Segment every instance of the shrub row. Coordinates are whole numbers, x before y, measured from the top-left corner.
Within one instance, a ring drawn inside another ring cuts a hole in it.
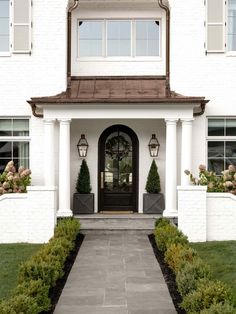
[[[174,225],[168,220],[168,219],[163,218],[156,220],[155,227],[155,239],[158,249],[164,253],[165,260],[176,276],[176,280],[177,288],[183,299],[183,301],[180,306],[189,314],[236,314],[236,309],[233,303],[233,294],[229,287],[225,284],[212,278],[210,267],[200,258],[195,250],[191,248],[186,236]]]
[[[80,230],[80,224],[77,220],[69,218],[70,219],[64,219],[59,222],[55,229],[54,237],[48,243],[43,245],[36,254],[31,257],[28,261],[21,265],[18,278],[18,284],[11,296],[8,300],[4,300],[0,302],[0,314],[36,314],[44,311],[48,311],[51,307],[51,302],[49,298],[49,290],[55,286],[57,280],[63,276],[63,270],[65,261],[75,244],[74,242]]]

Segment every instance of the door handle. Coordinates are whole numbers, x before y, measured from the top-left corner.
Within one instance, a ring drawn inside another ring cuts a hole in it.
[[[101,189],[104,189],[104,172],[101,172]]]

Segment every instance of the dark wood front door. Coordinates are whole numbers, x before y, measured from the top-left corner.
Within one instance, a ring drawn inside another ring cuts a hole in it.
[[[99,202],[99,211],[137,211],[138,207],[137,205],[138,195],[138,139],[135,133],[128,127],[121,125],[114,125],[105,130],[102,134],[99,141],[99,170],[98,174]]]

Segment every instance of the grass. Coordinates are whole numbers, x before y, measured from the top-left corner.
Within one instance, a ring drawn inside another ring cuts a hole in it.
[[[20,267],[21,263],[25,261],[38,250],[41,245],[37,244],[0,244],[0,299],[8,297],[12,289],[14,289],[17,283],[18,272]]]
[[[191,244],[194,249],[196,249],[200,257],[210,265],[213,275],[217,279],[228,284],[233,290],[234,295],[236,301],[236,241],[223,241],[221,242],[194,243]]]

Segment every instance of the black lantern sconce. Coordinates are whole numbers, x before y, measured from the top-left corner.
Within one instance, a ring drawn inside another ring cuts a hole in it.
[[[158,157],[159,152],[160,144],[157,138],[156,139],[156,134],[152,134],[152,136],[150,140],[148,145],[149,147],[150,156],[153,157]]]
[[[84,134],[81,134],[81,137],[77,145],[78,153],[80,157],[85,157],[87,156],[88,146],[89,146]]]

